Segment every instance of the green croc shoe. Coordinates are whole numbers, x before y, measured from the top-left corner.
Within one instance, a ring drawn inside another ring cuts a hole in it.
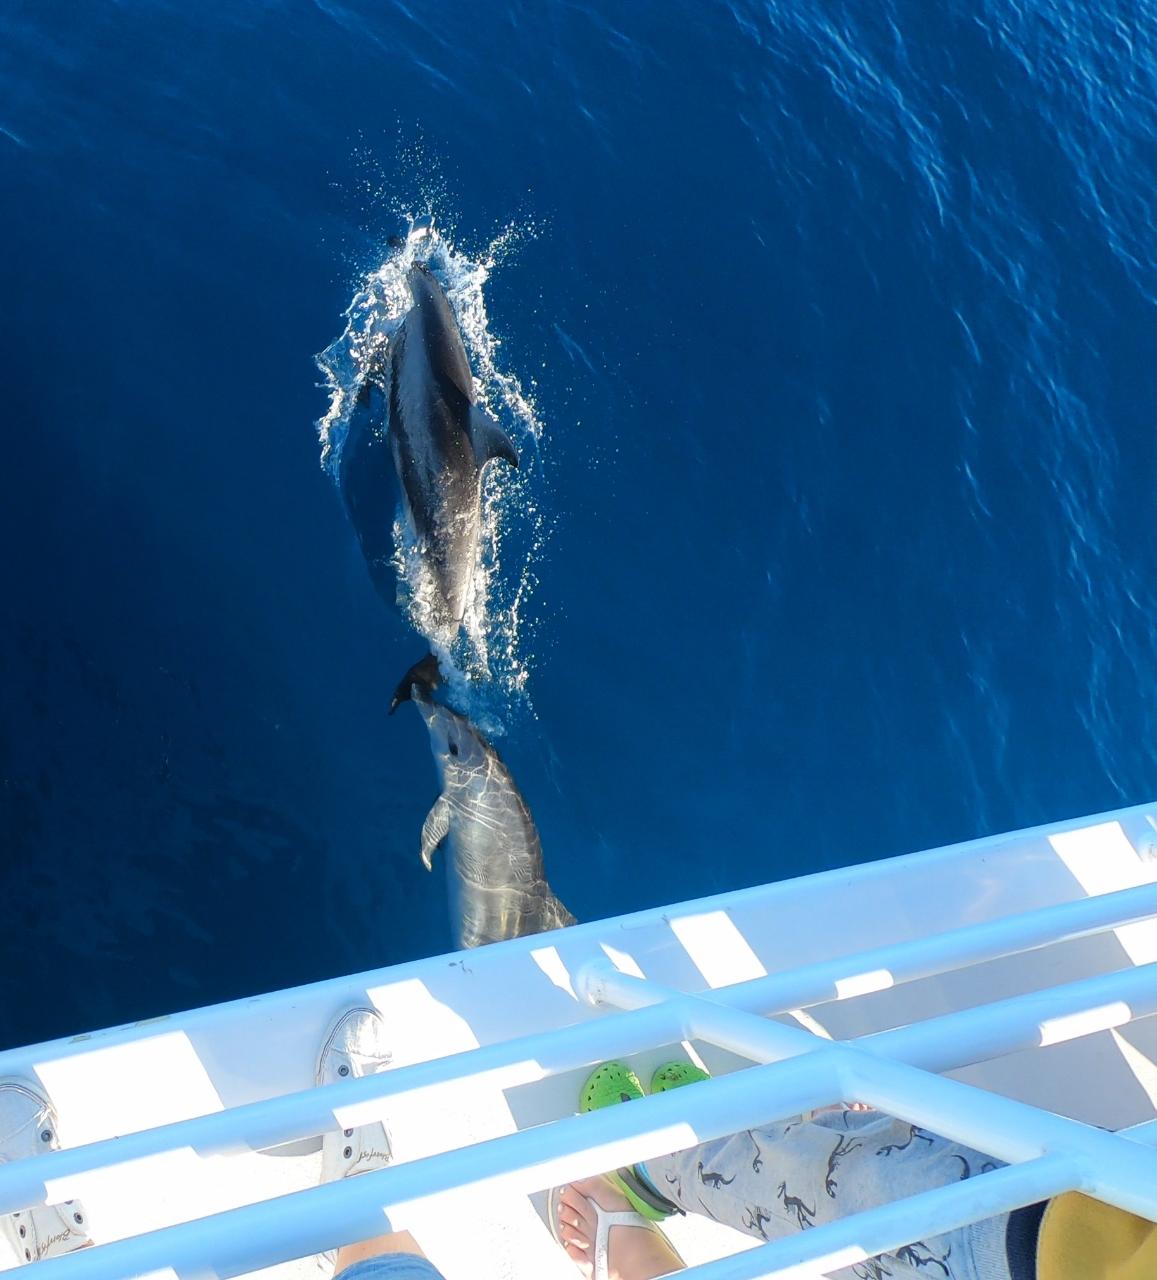
[[[619,1061],[611,1061],[602,1064],[587,1078],[580,1093],[580,1113],[586,1113],[619,1103],[644,1098],[644,1092],[637,1076],[627,1063]]]
[[[619,1060],[601,1064],[587,1079],[580,1092],[580,1113],[584,1114],[609,1106],[640,1099],[645,1096],[640,1081],[628,1064]],[[680,1211],[643,1181],[631,1166],[607,1174],[609,1179],[643,1218],[653,1222],[660,1221]]]
[[[650,1085],[650,1093],[654,1094],[663,1092],[686,1085],[711,1079],[709,1073],[685,1060],[676,1060],[661,1066],[654,1072]]]

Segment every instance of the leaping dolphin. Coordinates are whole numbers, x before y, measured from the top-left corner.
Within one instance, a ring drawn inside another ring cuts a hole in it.
[[[473,379],[459,328],[441,285],[425,265],[415,264],[406,277],[413,302],[388,344],[383,367],[360,388],[342,456],[341,487],[375,584],[383,592],[383,576],[391,557],[385,460],[386,443],[400,482],[406,516],[439,598],[431,603],[435,627],[460,625],[469,600],[478,555],[482,471],[491,458],[501,458],[517,468],[519,455],[499,424],[475,403]]]
[[[440,680],[436,659],[431,655],[406,672],[390,706],[391,714],[400,702],[413,699],[425,721],[443,789],[423,824],[420,849],[423,864],[431,870],[434,852],[449,837],[453,853],[448,863],[448,879],[457,946],[461,949],[568,926],[576,920],[555,895],[546,880],[540,839],[528,807],[504,762],[478,729],[466,718],[429,696]]]

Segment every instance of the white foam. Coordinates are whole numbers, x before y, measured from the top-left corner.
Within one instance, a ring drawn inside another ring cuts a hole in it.
[[[459,325],[474,376],[477,400],[506,427],[520,454],[519,472],[502,465],[489,466],[484,473],[481,542],[471,600],[460,635],[437,628],[432,617],[432,582],[400,509],[394,523],[394,565],[399,581],[398,602],[413,627],[458,673],[493,683],[505,706],[513,700],[526,707],[530,657],[525,648],[537,575],[533,572],[547,534],[547,525],[534,494],[539,474],[537,459],[544,431],[533,401],[516,376],[501,367],[500,341],[491,330],[483,291],[492,273],[533,230],[513,223],[497,235],[476,259],[456,247],[437,225],[410,216],[410,230],[403,242],[363,279],[347,309],[343,334],[317,357],[331,400],[318,425],[322,465],[336,481],[358,387],[382,356],[411,303],[406,277],[415,261],[426,263],[441,282]],[[470,699],[496,732],[497,701],[476,693]]]

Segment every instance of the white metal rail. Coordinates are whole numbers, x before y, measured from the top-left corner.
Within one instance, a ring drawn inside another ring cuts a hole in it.
[[[267,1147],[334,1127],[337,1108],[347,1126],[387,1110],[385,1105],[455,1081],[484,1079],[500,1088],[680,1039],[695,1039],[737,1052],[760,1064],[704,1084],[529,1130],[37,1264],[36,1278],[128,1277],[166,1270],[182,1277],[236,1275],[380,1233],[394,1216],[455,1189],[498,1187],[525,1194],[841,1100],[860,1100],[1009,1162],[1009,1167],[696,1269],[695,1276],[716,1280],[796,1275],[799,1267],[832,1269],[1072,1187],[1157,1222],[1157,1135],[1151,1125],[1117,1136],[931,1073],[1040,1042],[1041,1020],[1110,1008],[1109,1021],[1085,1021],[1075,1035],[1157,1010],[1157,965],[1145,965],[839,1044],[759,1015],[834,998],[845,980],[886,971],[891,984],[1122,925],[1157,914],[1157,886],[1149,885],[805,968],[698,996],[673,991],[606,966],[578,975],[582,995],[614,1012],[562,1031],[540,1034],[359,1080],[308,1091],[0,1167],[0,1211],[67,1197],[67,1179],[121,1162],[186,1147],[203,1154]]]
[[[590,1023],[494,1045],[375,1075],[349,1080],[0,1166],[0,1213],[47,1201],[72,1177],[185,1149],[204,1157],[242,1150],[258,1151],[318,1134],[333,1126],[335,1111],[340,1111],[346,1127],[381,1118],[393,1106],[416,1103],[443,1084],[466,1079],[504,1089],[532,1083],[544,1077],[612,1058],[628,1057],[659,1044],[692,1038],[695,1023],[681,996]],[[947,1071],[1040,1044],[1042,1022],[1109,1010],[1113,1017],[1073,1027],[1083,1034],[1157,1012],[1157,967],[1157,963],[1076,982],[859,1038],[859,1046],[928,1071]]]
[[[689,1022],[678,998],[623,1016],[517,1039],[386,1073],[305,1091],[0,1166],[0,1213],[45,1202],[50,1179],[58,1192],[63,1178],[188,1148],[204,1156],[243,1150],[258,1151],[315,1135],[332,1127],[335,1107],[344,1109],[348,1126],[380,1117],[376,1103],[420,1102],[423,1093],[449,1082],[467,1079],[507,1089],[610,1058],[629,1056],[656,1045],[687,1038]],[[815,1004],[858,973],[889,971],[895,983],[1125,925],[1157,913],[1157,885],[1147,885],[876,950],[721,989],[711,998],[727,1005],[768,1014]],[[1039,1044],[1041,1020],[1071,1017],[1127,1003],[1131,1018],[1157,1012],[1157,964],[1092,978],[865,1037],[864,1047],[930,1071],[944,1071]]]

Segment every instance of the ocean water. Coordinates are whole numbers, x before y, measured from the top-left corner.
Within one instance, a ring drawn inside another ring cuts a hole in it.
[[[537,817],[553,885],[580,919],[611,914],[1152,798],[1157,786],[1157,358],[1155,5],[1050,0],[848,0],[432,3],[10,0],[0,8],[0,322],[4,438],[0,660],[0,1042],[26,1042],[434,953],[450,942],[443,884],[418,864],[418,831],[438,789],[423,727],[407,707],[387,719],[389,692],[423,647],[405,612],[375,594],[320,450],[334,391],[314,359],[342,339],[350,307],[383,270],[408,215],[433,214],[472,311],[471,350],[489,402],[524,452],[518,482],[489,494],[481,710]]]

